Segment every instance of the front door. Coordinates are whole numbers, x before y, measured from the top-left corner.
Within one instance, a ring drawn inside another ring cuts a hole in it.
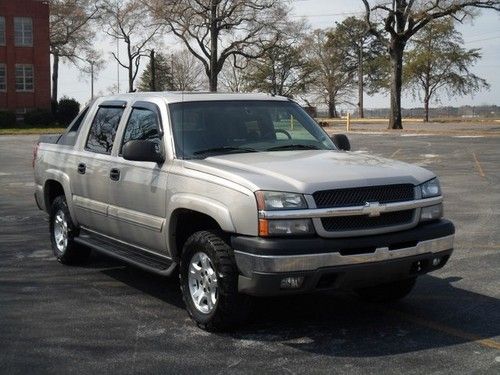
[[[117,156],[113,160],[110,172],[115,173],[115,179],[109,186],[109,202],[108,215],[113,236],[134,245],[160,252],[166,251],[166,230],[165,225],[167,186],[167,174],[166,167],[153,162],[140,162],[125,160],[121,155],[121,150],[124,144],[132,140],[146,140],[157,142],[159,146],[163,148],[161,121],[159,110],[153,103],[137,102],[132,107],[123,134]]]

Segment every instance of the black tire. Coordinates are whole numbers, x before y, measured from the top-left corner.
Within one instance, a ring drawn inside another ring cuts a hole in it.
[[[379,285],[371,287],[364,288],[356,290],[357,294],[362,298],[366,300],[371,302],[382,303],[393,302],[401,299],[407,296],[412,290],[416,283],[416,278],[410,278],[388,283]]]
[[[89,257],[90,253],[90,249],[75,243],[74,238],[78,235],[79,231],[72,221],[65,197],[61,195],[55,198],[51,206],[50,217],[50,226],[49,224],[52,248],[54,255],[60,263],[70,265],[76,265],[84,263]],[[58,216],[63,217],[67,227],[66,242],[65,246],[58,245],[55,232],[56,222]]]
[[[221,237],[220,233],[208,231],[201,231],[195,233],[188,238],[183,248],[180,266],[180,287],[186,308],[190,316],[200,328],[209,331],[219,331],[231,329],[244,322],[249,314],[250,304],[250,297],[238,294],[238,270],[235,262],[233,250]],[[217,300],[211,312],[203,313],[196,307],[190,292],[188,273],[192,258],[198,253],[203,253],[207,255],[217,276]]]

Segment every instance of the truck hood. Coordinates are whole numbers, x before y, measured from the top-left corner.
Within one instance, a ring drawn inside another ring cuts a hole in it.
[[[319,190],[353,187],[408,183],[417,185],[435,177],[433,173],[421,167],[360,152],[346,152],[323,150],[306,150],[302,151],[287,151],[248,153],[223,155],[210,157],[202,160],[187,160],[184,167],[226,179],[246,187],[252,191],[261,190],[269,190],[295,192],[307,194],[311,194]]]

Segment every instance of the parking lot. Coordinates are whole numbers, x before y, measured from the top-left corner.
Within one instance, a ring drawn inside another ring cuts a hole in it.
[[[258,300],[249,325],[233,333],[211,334],[198,329],[190,320],[183,307],[177,280],[156,277],[97,254],[83,267],[63,267],[51,255],[47,216],[38,210],[34,202],[31,161],[34,136],[0,136],[0,373],[11,374],[42,373],[265,373],[472,373],[500,374],[500,137],[480,136],[434,136],[405,134],[353,134],[349,136],[355,152],[369,152],[421,165],[439,174],[445,197],[445,214],[457,227],[455,252],[445,268],[420,279],[413,293],[406,300],[390,305],[367,304],[348,293],[325,294]]]

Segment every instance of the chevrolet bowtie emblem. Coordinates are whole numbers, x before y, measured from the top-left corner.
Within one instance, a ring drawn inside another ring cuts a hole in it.
[[[376,217],[380,216],[381,212],[382,212],[384,207],[378,202],[366,202],[364,206],[364,207],[363,211],[367,213],[369,217]]]

